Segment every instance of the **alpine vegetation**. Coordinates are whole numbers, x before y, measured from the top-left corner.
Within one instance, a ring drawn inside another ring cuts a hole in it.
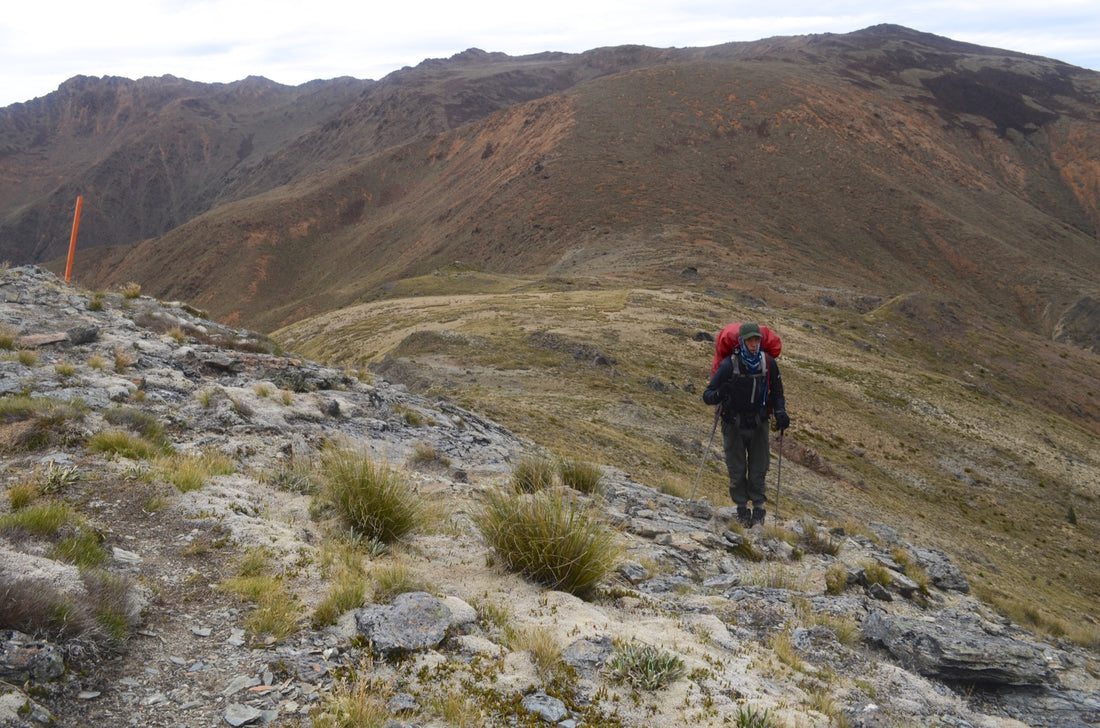
[[[522,493],[490,492],[481,508],[475,513],[475,522],[493,552],[507,568],[551,589],[561,590],[583,597],[589,596],[614,567],[620,552],[613,532],[595,509],[579,502],[564,489],[555,488],[530,494]]]

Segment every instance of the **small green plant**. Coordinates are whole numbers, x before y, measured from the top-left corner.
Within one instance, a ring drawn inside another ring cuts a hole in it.
[[[275,390],[270,384],[260,382],[253,386],[253,390],[257,397],[262,398],[268,398]]]
[[[107,363],[103,356],[97,354],[93,354],[88,358],[87,363],[89,367],[97,371],[101,371],[106,367]]]
[[[130,282],[122,286],[120,291],[125,299],[135,299],[141,296],[141,285],[135,282]]]
[[[54,369],[58,376],[64,379],[72,377],[75,372],[75,368],[72,363],[65,361],[59,361],[54,365]]]
[[[556,468],[553,460],[545,456],[535,455],[523,457],[513,470],[511,482],[514,490],[521,493],[534,493],[554,486]]]
[[[105,307],[103,294],[94,294],[87,304],[87,309],[90,311],[102,311]]]
[[[184,343],[187,339],[187,335],[185,331],[178,326],[176,326],[169,329],[166,333],[175,343],[180,344]]]
[[[735,721],[736,728],[772,728],[774,724],[768,709],[761,711],[750,705],[739,706]]]
[[[552,489],[530,494],[489,493],[485,502],[474,514],[475,523],[493,552],[511,570],[549,588],[570,592],[583,598],[593,592],[597,584],[613,569],[620,552],[613,532],[596,511],[577,504],[564,489]]]
[[[394,543],[421,526],[427,512],[425,505],[401,472],[387,465],[376,462],[369,454],[344,448],[332,448],[323,453],[319,476],[323,482],[322,497],[334,506],[346,524],[356,536],[381,541],[388,544]]]
[[[38,356],[35,351],[27,349],[22,349],[17,352],[16,357],[18,362],[23,365],[28,367],[32,367],[36,365],[38,361]]]
[[[563,485],[584,493],[595,495],[600,493],[603,480],[603,473],[599,466],[589,462],[571,458],[562,458],[558,464],[558,473]]]
[[[677,680],[685,674],[684,663],[680,658],[666,651],[658,649],[650,645],[641,645],[634,643],[621,643],[603,668],[606,675],[614,682],[627,684],[636,689],[655,691]]]

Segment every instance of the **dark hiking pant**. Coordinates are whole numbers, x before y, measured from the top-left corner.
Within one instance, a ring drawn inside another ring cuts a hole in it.
[[[753,430],[742,430],[736,425],[723,420],[722,425],[725,458],[730,482],[729,492],[734,503],[739,506],[751,504],[757,507],[762,507],[766,501],[765,488],[765,480],[770,463],[769,440],[769,423],[766,419]]]

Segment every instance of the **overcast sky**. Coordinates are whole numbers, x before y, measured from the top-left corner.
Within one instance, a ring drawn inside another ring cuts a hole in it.
[[[1050,57],[1100,71],[1100,4],[1093,0],[790,0],[744,2],[740,0],[546,0],[539,2],[484,0],[382,0],[109,0],[99,3],[70,0],[29,0],[6,3],[0,19],[0,107],[46,95],[74,75],[139,77],[169,74],[199,82],[231,82],[255,74],[288,85],[341,76],[375,79],[428,58],[445,58],[471,47],[517,55],[547,51],[579,52],[602,46],[638,44],[660,47],[697,47],[783,35],[843,33],[886,22],[974,43]]]

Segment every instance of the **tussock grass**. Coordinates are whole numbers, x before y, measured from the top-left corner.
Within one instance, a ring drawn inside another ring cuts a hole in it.
[[[518,630],[508,630],[506,644],[513,651],[530,651],[537,670],[542,679],[549,681],[556,675],[563,671],[562,648],[550,630],[538,627],[530,627]]]
[[[843,565],[838,564],[830,567],[825,573],[826,593],[832,595],[838,595],[842,593],[847,586],[847,581],[848,577],[847,570]]]
[[[38,450],[53,444],[73,441],[79,436],[71,425],[84,419],[84,408],[80,401],[64,402],[47,398],[23,396],[0,397],[0,452],[17,452]]]
[[[361,665],[350,678],[337,681],[332,690],[324,696],[319,706],[309,713],[314,728],[382,728],[391,721],[392,717],[386,703],[394,693],[392,685],[374,678],[375,669],[372,663],[368,662]]]
[[[108,555],[98,534],[92,530],[81,526],[76,532],[61,539],[55,546],[51,553],[53,558],[71,563],[83,569],[101,566],[107,561]]]
[[[177,453],[157,458],[155,463],[169,481],[181,492],[188,492],[201,489],[211,477],[219,475],[230,475],[236,471],[236,465],[232,458],[222,453],[212,450],[204,450],[196,452]]]
[[[599,582],[613,569],[620,552],[612,531],[596,511],[578,504],[563,489],[552,489],[531,494],[489,493],[485,502],[474,514],[475,523],[495,555],[507,568],[551,589],[567,591],[583,598],[591,594]]]
[[[107,430],[96,433],[88,440],[88,449],[94,452],[109,454],[136,460],[151,460],[164,452],[164,447],[156,444],[143,437],[120,430]]]
[[[325,595],[315,609],[312,619],[312,625],[315,629],[335,623],[340,616],[346,612],[362,606],[366,598],[367,582],[363,567],[363,556],[353,547],[342,545],[334,548],[328,547],[322,551],[322,575],[332,580]]]
[[[877,562],[865,562],[860,565],[863,568],[864,578],[868,584],[878,584],[882,586],[888,586],[892,583],[893,579],[888,568]]]
[[[409,456],[408,461],[410,465],[431,465],[438,464],[446,467],[450,465],[450,460],[446,456],[439,453],[432,444],[423,442],[415,442],[412,454]]]
[[[428,510],[419,495],[414,492],[403,473],[385,464],[377,462],[368,454],[345,448],[332,448],[322,454],[319,477],[322,481],[321,497],[332,504],[355,536],[390,544],[395,543],[421,526],[428,515]]]
[[[529,455],[522,458],[513,469],[511,477],[512,488],[517,492],[524,493],[532,493],[553,487],[555,483],[556,465],[551,458],[541,455]]]
[[[11,486],[8,490],[7,494],[13,511],[23,509],[42,495],[42,491],[37,483],[29,480],[25,480]]]
[[[63,502],[51,500],[30,504],[23,508],[0,517],[0,531],[9,530],[16,530],[39,536],[51,536],[56,534],[75,518],[75,513],[69,505]]]
[[[485,725],[483,711],[467,693],[452,690],[431,700],[431,708],[440,715],[446,725],[456,728],[481,728]]]
[[[145,411],[128,407],[116,407],[104,412],[104,419],[110,424],[128,429],[152,442],[163,446],[165,442],[164,426],[156,417]]]
[[[115,373],[122,373],[135,364],[138,359],[135,354],[120,347],[115,347],[113,352],[114,366]]]
[[[587,461],[574,458],[562,458],[558,464],[558,473],[563,485],[587,494],[596,495],[601,493],[603,482],[603,473],[599,466]]]
[[[123,285],[120,289],[120,293],[127,299],[134,299],[140,297],[142,291],[140,284],[134,282],[130,282]]]
[[[247,550],[238,560],[237,575],[222,582],[221,588],[253,603],[254,607],[244,621],[245,627],[255,635],[269,635],[277,641],[284,639],[297,630],[300,613],[299,599],[287,588],[281,575],[274,573],[271,564],[274,557],[267,549],[253,548]]]
[[[816,524],[811,521],[804,521],[802,536],[799,540],[799,544],[806,552],[834,556],[839,553],[842,543],[826,532],[819,531]]]
[[[13,327],[6,325],[0,325],[0,349],[5,350],[13,350],[19,337],[19,331]]]
[[[677,680],[685,674],[685,667],[681,658],[668,652],[649,645],[642,645],[635,643],[621,643],[606,663],[603,669],[605,675],[614,682],[628,685],[635,689],[655,691]]]
[[[5,574],[0,575],[0,625],[34,635],[42,635],[58,641],[78,639],[88,643],[94,648],[111,650],[120,648],[141,619],[132,597],[132,584],[128,578],[96,569],[82,571],[81,577],[86,593],[81,599],[75,600],[45,580],[24,578],[17,579]]]
[[[383,603],[388,603],[401,594],[411,592],[425,592],[432,593],[433,589],[413,571],[406,561],[399,559],[379,566],[372,570],[371,574],[375,581],[374,600]]]

